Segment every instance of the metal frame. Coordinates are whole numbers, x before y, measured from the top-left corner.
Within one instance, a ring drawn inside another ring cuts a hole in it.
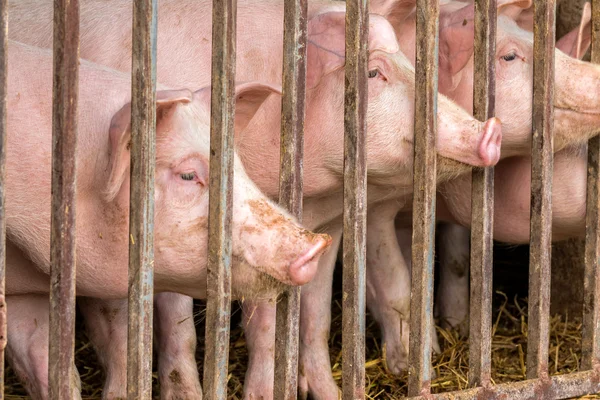
[[[531,219],[530,308],[526,381],[491,386],[491,289],[494,168],[473,172],[471,263],[471,366],[470,389],[434,395],[430,394],[433,284],[436,173],[438,0],[417,0],[417,38],[413,229],[409,399],[560,399],[600,391],[600,276],[599,199],[600,139],[596,137],[589,142],[585,288],[582,372],[552,377],[547,376],[551,226],[551,203],[555,0],[535,1]],[[49,390],[51,399],[68,399],[73,391],[75,292],[75,202],[79,29],[79,0],[56,0],[54,22],[53,151],[51,258],[51,288]],[[153,255],[157,0],[133,0],[132,112],[128,364],[128,397],[134,400],[151,398]],[[213,1],[213,35],[208,292],[204,394],[207,399],[226,399],[231,289],[231,229],[236,19],[237,0]],[[365,141],[366,137],[368,1],[347,0],[344,170],[343,399],[364,399],[366,191]],[[302,169],[306,68],[307,0],[285,0],[280,192],[280,203],[298,218],[302,217]],[[494,116],[496,5],[495,0],[475,0],[475,53],[474,114],[479,120]],[[298,369],[298,336],[300,288],[285,292],[277,305],[277,323],[275,399],[296,398]],[[7,39],[8,1],[0,1],[0,398],[3,392],[4,350],[6,344],[4,187],[6,147]],[[600,63],[600,0],[593,0],[592,62]]]

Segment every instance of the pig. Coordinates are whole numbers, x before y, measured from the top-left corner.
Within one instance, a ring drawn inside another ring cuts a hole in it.
[[[300,393],[320,398],[337,397],[337,388],[331,374],[327,343],[328,336],[332,273],[341,231],[342,202],[343,138],[344,39],[345,7],[339,2],[310,2],[308,11],[307,78],[304,171],[304,223],[308,229],[329,233],[333,238],[331,250],[321,258],[315,279],[303,287],[299,365]],[[404,55],[398,52],[398,43],[389,22],[379,16],[371,15],[369,25],[369,72],[367,156],[368,204],[396,197],[400,203],[412,190],[414,70]],[[210,73],[211,20],[210,1],[164,0],[158,12],[158,79],[167,85],[208,85]],[[236,79],[280,83],[283,48],[283,3],[278,1],[258,1],[240,0],[238,4]],[[439,96],[438,113],[438,155],[447,158],[440,162],[439,179],[451,177],[461,170],[471,170],[467,165],[482,166],[495,164],[499,156],[500,126],[496,118],[481,124],[443,96]],[[131,5],[125,1],[81,1],[81,57],[124,71],[130,71]],[[245,398],[272,398],[273,382],[274,304],[246,302],[244,308],[246,337],[249,347],[249,366],[245,381]],[[255,131],[251,122],[242,136],[236,136],[236,145],[248,174],[266,194],[275,199],[278,195],[279,136],[265,137],[263,131]],[[11,36],[19,40],[43,47],[51,46],[51,6],[41,0],[25,0],[10,5]],[[192,324],[177,325],[177,318],[161,312],[158,326],[177,326],[168,329],[170,338],[163,342],[160,338],[159,376],[168,376],[173,365],[194,364],[194,353],[177,344],[196,340]],[[280,124],[280,98],[272,97],[265,102],[254,119],[278,132]],[[105,320],[97,324],[109,324],[112,331],[126,328]],[[163,307],[172,308],[174,300],[185,302],[179,295]],[[113,353],[112,348],[97,346],[100,352]],[[118,349],[116,354],[105,359],[125,357]],[[194,40],[182,40],[181,31]],[[160,380],[162,389],[172,383]],[[257,23],[263,19],[270,20],[269,24]],[[451,164],[449,157],[460,162]]]
[[[513,16],[520,16],[519,24],[526,27],[526,21],[515,9],[529,9],[531,1],[498,1],[499,8],[496,67],[496,115],[504,122],[503,159],[496,168],[494,238],[500,240],[527,242],[529,235],[529,189],[530,161],[522,150],[530,151],[532,76],[532,34],[519,27]],[[554,206],[555,223],[563,223],[554,237],[572,234],[573,226],[579,223],[585,210],[580,201],[585,198],[585,179],[559,183],[557,176],[563,177],[574,172],[559,170],[570,165],[561,158],[566,157],[582,172],[579,146],[596,133],[600,120],[598,103],[589,88],[600,83],[600,68],[569,57],[585,55],[589,42],[589,10],[584,14],[580,26],[557,42],[556,61],[555,134],[554,148],[556,152]],[[367,262],[367,305],[382,327],[386,364],[390,372],[399,373],[406,368],[408,346],[410,286],[410,216],[405,211],[395,221],[387,219],[395,211],[388,205],[371,208],[368,217]],[[473,7],[459,2],[443,2],[440,18],[440,65],[439,90],[468,110],[472,110]],[[438,309],[441,319],[454,326],[460,325],[465,333],[468,301],[468,275],[463,267],[468,260],[469,232],[457,226],[440,227],[440,260],[442,265],[438,298]],[[470,175],[465,175],[439,185],[438,219],[470,225]],[[409,47],[414,45],[414,2],[399,1],[379,2],[373,1],[372,6],[391,20],[400,39],[401,47],[407,55],[414,54]],[[577,190],[577,200],[573,202],[560,197],[572,190]],[[581,79],[576,84],[572,77],[574,72]],[[556,201],[565,209],[558,213]],[[375,253],[383,247],[388,253]]]
[[[441,269],[437,305],[440,316],[446,326],[459,326],[462,333],[468,332],[468,273],[463,269],[468,268],[469,236],[468,230],[457,225],[445,224],[439,232],[454,236],[440,240],[440,251],[444,254],[440,259],[442,264],[449,267]],[[529,189],[524,190],[530,183],[512,186],[527,176],[530,177],[530,157],[516,158],[502,162],[497,172],[498,178],[503,177],[497,184],[500,190],[495,197],[500,200],[498,214],[507,216],[496,221],[495,238],[510,243],[527,243],[529,235],[529,227],[524,227],[523,222],[529,223]],[[590,3],[583,4],[579,25],[563,36],[557,42],[557,48],[572,57],[581,59],[586,53],[591,41],[591,8]],[[563,151],[559,151],[555,156],[555,174],[563,180],[575,171],[581,171],[581,156],[586,150],[580,146],[572,146]],[[522,28],[533,30],[533,14],[531,4],[524,3],[519,6],[510,6],[512,10],[508,13]],[[564,216],[560,209],[556,209],[554,215],[570,224],[578,225],[580,219],[571,218],[576,209],[580,216],[585,212],[585,203],[578,202],[577,207],[573,208],[568,216]],[[561,193],[573,193],[572,183],[566,184],[559,181],[555,185],[554,197],[558,203],[564,202]],[[575,228],[564,225],[554,231],[555,239],[568,238],[578,234]],[[514,223],[517,204],[522,212],[527,213],[518,224]],[[575,192],[580,200],[585,198],[585,189],[581,190],[581,181],[576,180],[579,190]],[[450,188],[450,194],[447,190],[445,197],[457,195],[458,191]],[[515,196],[515,187],[519,188],[519,202]],[[512,196],[510,202],[502,201],[508,195]],[[521,231],[517,236],[515,231]],[[585,160],[582,167],[585,169]],[[469,200],[462,198],[463,202]],[[460,183],[454,183],[460,187]],[[460,220],[465,221],[464,216]],[[523,231],[527,232],[524,236]]]
[[[18,374],[25,379],[34,373],[38,379],[25,381],[34,398],[47,398],[48,299],[50,266],[50,219],[52,139],[52,51],[11,41],[9,45],[8,115],[7,124],[6,227],[8,246],[6,293],[10,307],[8,357]],[[129,170],[131,130],[130,75],[82,61],[80,65],[78,147],[76,156],[77,172],[76,228],[77,232],[77,295],[109,299],[126,299],[128,290],[129,208]],[[206,296],[207,267],[210,94],[209,87],[193,92],[187,89],[172,90],[160,87],[156,95],[156,152],[154,262],[154,287],[157,292],[179,292],[199,299]],[[286,285],[303,285],[315,276],[319,258],[331,243],[329,235],[309,232],[286,212],[266,197],[248,177],[238,156],[234,154],[232,245],[232,297],[273,299]],[[257,110],[272,93],[279,94],[279,87],[249,81],[236,87],[236,129],[243,130],[252,120]],[[35,179],[24,179],[23,171],[36,171]]]

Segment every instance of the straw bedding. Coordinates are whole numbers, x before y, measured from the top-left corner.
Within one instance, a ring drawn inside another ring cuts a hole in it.
[[[527,280],[527,247],[496,247],[495,256],[492,361],[492,378],[495,383],[523,380],[525,376],[525,360],[527,348],[527,302],[526,298]],[[434,357],[434,367],[437,377],[432,383],[433,392],[457,390],[466,388],[468,380],[468,338],[462,337],[455,331],[438,328],[442,353]],[[563,374],[577,371],[581,354],[581,319],[563,315],[555,315],[550,321],[551,335],[549,354],[550,374]],[[406,394],[406,376],[397,377],[386,373],[381,357],[378,328],[372,319],[368,316],[366,343],[367,352],[366,373],[366,394],[369,399],[396,399]],[[104,375],[82,327],[82,321],[78,319],[78,325],[76,361],[82,380],[83,399],[100,399]],[[240,324],[240,308],[234,305],[231,329],[229,399],[241,399],[244,375],[247,362],[247,356],[244,337]],[[340,275],[340,267],[336,273],[335,295],[332,304],[332,332],[330,338],[330,353],[334,377],[341,386],[341,294]],[[199,340],[197,357],[201,376],[202,370],[204,319],[204,302],[196,302],[196,317]],[[12,372],[8,367],[6,379],[6,399],[28,398]],[[155,395],[160,390],[154,373]],[[583,398],[600,398],[598,395]]]

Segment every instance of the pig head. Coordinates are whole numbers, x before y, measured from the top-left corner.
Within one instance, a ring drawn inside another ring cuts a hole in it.
[[[496,48],[496,115],[503,123],[502,158],[529,153],[532,126],[533,34],[524,28],[531,17],[531,0],[499,0],[498,5],[498,22]],[[600,67],[574,58],[583,56],[590,43],[590,12],[588,6],[582,17],[581,26],[558,41],[555,53],[554,140],[554,150],[558,151],[569,145],[583,143],[596,134],[600,118],[600,101],[595,95],[600,87]],[[447,1],[440,6],[439,61],[439,91],[453,99],[463,108],[472,112],[474,8],[471,2]],[[372,5],[373,10],[391,19],[403,50],[414,62],[415,42],[415,2],[410,0],[384,1],[375,0]]]
[[[189,276],[192,281],[197,281],[199,260],[206,260],[209,204],[208,196],[210,145],[209,141],[210,101],[210,89],[203,89],[194,93],[187,91],[162,91],[157,93],[157,125],[155,249],[157,274]],[[233,197],[229,206],[232,212],[233,293],[238,296],[256,295],[272,289],[281,290],[281,284],[301,285],[310,281],[316,272],[318,258],[331,242],[327,235],[311,233],[303,228],[287,213],[263,195],[246,174],[236,153],[233,162]],[[130,109],[128,104],[114,116],[110,129],[111,170],[106,193],[106,200],[125,212],[128,208],[129,176]],[[241,132],[253,116],[256,110],[271,93],[280,93],[277,89],[263,84],[249,83],[237,86],[235,129]]]

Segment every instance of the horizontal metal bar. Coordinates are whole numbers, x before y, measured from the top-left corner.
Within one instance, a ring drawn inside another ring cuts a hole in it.
[[[431,372],[431,337],[433,297],[433,274],[435,227],[436,168],[437,100],[438,57],[437,47],[438,35],[439,0],[417,0],[417,17],[415,107],[414,143],[414,175],[412,259],[410,329],[409,350],[409,395],[419,395],[429,393]]]
[[[129,229],[131,239],[129,243],[128,364],[127,368],[128,378],[128,399],[152,399],[152,339],[154,276],[154,193],[155,171],[156,105],[156,44],[157,0],[134,0],[133,5],[132,73],[131,144],[131,171]]]
[[[344,196],[343,227],[343,307],[342,324],[343,328],[342,341],[343,357],[342,372],[342,390],[344,399],[365,399],[365,337],[366,275],[366,175],[365,142],[367,130],[366,112],[367,108],[367,78],[369,18],[367,1],[357,0],[346,0],[345,88],[344,121],[345,134],[344,143],[344,181],[343,186]]]
[[[593,371],[584,371],[565,375],[553,376],[547,379],[534,379],[517,382],[505,383],[486,388],[481,387],[459,391],[435,394],[434,395],[410,397],[404,400],[465,400],[469,399],[486,400],[555,400],[571,398],[600,392],[600,373]]]
[[[584,287],[582,342],[582,358],[581,365],[582,369],[590,369],[600,365],[600,271],[597,266],[600,261],[600,197],[598,192],[600,185],[600,137],[596,136],[588,141],[587,202]],[[592,0],[592,47],[591,62],[600,64],[600,0]]]
[[[49,356],[49,399],[73,399],[76,388],[74,384],[74,359],[76,250],[75,246],[76,228],[76,160],[79,61],[79,0],[56,0],[54,3],[53,84],[52,152],[51,246],[50,259],[51,266]]]
[[[285,0],[284,12],[283,87],[281,133],[279,203],[301,222],[302,216],[303,183],[302,179],[306,78],[307,0]],[[300,287],[289,287],[277,302],[277,319],[276,326],[274,399],[296,399],[298,383],[298,346],[300,302]]]
[[[471,386],[480,385],[484,386],[489,383],[491,375],[491,327],[493,247],[494,177],[494,167],[482,169],[474,169],[472,173],[472,197],[471,248],[470,271],[471,275],[470,296],[470,330],[469,343],[470,365],[469,382]],[[475,118],[483,121],[494,116],[495,112],[495,67],[497,6],[495,0],[475,0],[474,38],[474,83],[473,110]]]
[[[236,32],[237,0],[213,1],[212,25],[213,29],[212,46],[211,132],[210,145],[211,152],[209,182],[209,220],[207,298],[204,373],[204,395],[207,400],[226,399],[230,332],[231,286],[232,241],[231,236],[233,181],[235,96]]]
[[[550,284],[552,221],[553,136],[555,24],[556,0],[534,1],[535,14],[533,76],[533,126],[532,149],[531,193],[530,252],[529,304],[527,362],[527,378],[544,378],[548,373],[549,320],[550,306]]]

